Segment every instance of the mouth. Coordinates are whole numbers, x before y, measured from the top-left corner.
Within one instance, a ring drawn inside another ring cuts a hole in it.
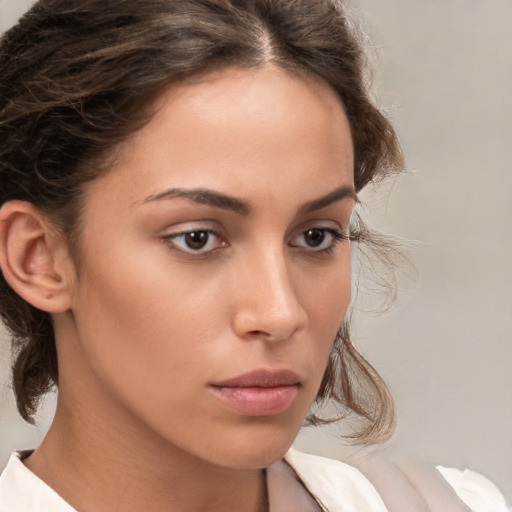
[[[223,381],[214,383],[209,386],[219,400],[241,413],[250,416],[270,416],[282,413],[288,409],[297,395],[298,390],[301,385],[300,378],[294,373],[287,370],[257,370]]]

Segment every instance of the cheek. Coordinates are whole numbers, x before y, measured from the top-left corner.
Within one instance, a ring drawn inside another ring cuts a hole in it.
[[[213,293],[203,290],[199,293],[189,286],[183,273],[173,272],[169,266],[163,267],[156,260],[133,254],[125,258],[113,248],[109,252],[109,257],[97,258],[91,257],[83,273],[85,277],[80,286],[79,295],[76,299],[75,316],[82,351],[88,364],[105,383],[121,392],[132,393],[133,389],[150,390],[153,396],[167,393],[173,382],[198,372],[197,364],[205,341],[205,332],[211,332],[214,323],[208,316],[208,304],[204,296],[216,297]]]
[[[301,294],[302,302],[307,311],[313,329],[319,329],[319,333],[325,330],[338,330],[345,316],[350,301],[351,281],[350,246],[346,245],[340,252],[340,257],[326,268],[315,269],[313,274],[302,271],[298,279],[301,283]]]
[[[186,381],[204,381],[203,360],[225,359],[229,353],[240,350],[239,344],[230,331],[231,317],[237,306],[233,301],[236,280],[232,279],[232,269],[223,270],[222,264],[175,265],[169,252],[151,244],[143,245],[138,241],[131,244],[121,237],[123,243],[115,244],[113,238],[104,238],[103,243],[87,244],[87,247],[101,247],[103,251],[91,251],[83,257],[85,263],[75,302],[76,322],[84,354],[96,373],[120,393],[146,393],[162,400],[172,399],[177,401],[189,399],[192,391],[182,384]],[[308,318],[306,330],[301,340],[300,352],[306,354],[317,376],[322,374],[333,342],[344,317],[350,296],[350,249],[348,244],[340,250],[335,262],[319,265],[310,261],[290,261],[290,278]]]
[[[345,317],[350,302],[351,282],[350,248],[347,243],[347,247],[343,249],[342,256],[336,264],[318,275],[312,280],[307,280],[302,293],[303,303],[308,312],[309,322],[309,338],[311,342],[311,359],[314,363],[317,375],[323,376],[334,341]]]

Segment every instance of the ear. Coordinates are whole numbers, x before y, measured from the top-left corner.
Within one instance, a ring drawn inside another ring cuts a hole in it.
[[[69,260],[67,246],[48,221],[32,204],[24,201],[11,201],[4,204],[0,210],[0,268],[6,280],[15,292],[36,308],[52,313],[64,312],[70,308],[70,298],[66,268],[69,270]]]

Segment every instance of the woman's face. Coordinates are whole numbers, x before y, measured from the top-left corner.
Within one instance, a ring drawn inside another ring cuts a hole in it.
[[[158,114],[125,146],[112,170],[89,185],[86,191],[78,278],[70,277],[72,312],[56,319],[62,394],[84,405],[90,417],[106,415],[122,424],[118,436],[136,426],[141,444],[145,436],[159,439],[194,458],[230,467],[262,467],[281,457],[291,445],[319,389],[335,336],[348,307],[350,287],[350,244],[347,237],[354,200],[352,143],[348,122],[337,96],[325,83],[300,79],[270,65],[256,70],[228,69],[193,84],[175,86],[160,99]]]

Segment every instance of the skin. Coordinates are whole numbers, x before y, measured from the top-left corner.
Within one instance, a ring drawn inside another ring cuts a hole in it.
[[[158,112],[150,123],[122,147],[113,169],[86,187],[82,226],[79,273],[56,241],[48,250],[53,257],[53,271],[66,295],[53,310],[60,370],[59,400],[55,419],[43,443],[25,463],[79,511],[174,511],[261,510],[264,498],[263,468],[281,458],[291,445],[319,388],[335,335],[347,310],[350,293],[350,241],[336,239],[331,232],[347,235],[353,204],[353,152],[349,124],[338,97],[327,85],[316,80],[297,77],[271,65],[251,70],[228,69],[195,82],[172,87],[158,101]],[[219,401],[210,384],[257,369],[287,369],[301,376],[296,398],[283,413],[265,416],[248,416]],[[184,198],[161,195],[174,189],[206,189],[244,201],[245,212],[234,211]],[[346,195],[306,213],[304,206],[343,187]],[[202,249],[191,249],[182,233],[202,231],[208,242]]]

